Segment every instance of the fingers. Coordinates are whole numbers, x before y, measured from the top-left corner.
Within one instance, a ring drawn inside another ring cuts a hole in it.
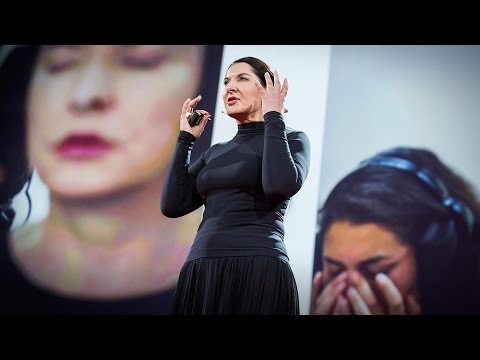
[[[348,300],[341,294],[340,294],[337,299],[332,315],[351,315],[350,309],[348,304]]]
[[[198,125],[193,127],[188,122],[189,117],[193,112],[196,105],[202,100],[202,96],[198,95],[197,97],[193,99],[189,98],[183,103],[182,110],[180,117],[180,130],[186,131],[190,133],[197,138],[201,135],[208,121],[211,120],[209,112],[205,110],[198,110],[203,116]]]
[[[190,103],[191,99],[189,97],[184,103],[182,107],[182,111],[181,114],[184,115],[187,113],[188,105]]]
[[[336,299],[337,299],[338,295],[344,291],[346,287],[346,282],[342,282],[334,286],[327,286],[319,297],[316,302],[316,306],[315,313],[317,315],[327,315],[331,313]]]
[[[199,95],[198,96],[190,101],[188,105],[191,108],[187,111],[192,112],[196,105],[201,101],[202,97],[203,96]]]
[[[270,75],[269,72],[265,72],[264,77],[265,77],[266,85],[266,90],[268,91],[275,88],[273,83]]]
[[[287,95],[288,89],[288,82],[287,78],[285,78],[283,84],[280,94],[281,94],[281,97],[283,100],[284,101]],[[283,109],[283,113],[288,113],[288,110],[285,106]]]
[[[347,273],[343,271],[343,273],[326,285],[318,298],[315,302],[315,309],[314,313],[317,315],[326,315],[331,313],[333,309],[336,300],[339,295],[344,291],[346,287],[346,283]]]
[[[264,74],[266,82],[267,88],[268,91],[271,88],[279,89],[283,96],[286,96],[286,94],[288,90],[288,82],[287,78],[284,79],[283,84],[284,85],[280,86],[280,79],[279,74],[277,70],[273,70],[273,76],[274,80],[273,83],[270,75],[268,71]]]
[[[322,272],[317,272],[313,280],[311,299],[311,306],[310,313],[317,315],[331,314],[336,315],[349,315],[353,314],[358,315],[384,314],[384,310],[381,305],[368,281],[357,272],[348,273],[344,272],[330,282],[321,291],[321,284],[324,276]],[[417,315],[421,314],[421,306],[415,297],[411,294],[407,295],[404,303],[402,295],[391,279],[384,274],[377,274],[375,280],[386,302],[388,314],[397,315],[404,314]],[[348,287],[346,294],[342,292],[347,288],[347,279],[350,279],[352,286]]]
[[[283,84],[283,85],[280,92],[282,97],[285,98],[287,94],[288,90],[288,82],[287,78],[285,78]]]
[[[375,280],[383,294],[387,303],[388,309],[389,314],[394,315],[399,315],[406,314],[403,299],[401,294],[391,279],[383,273],[376,274]]]
[[[210,114],[209,113],[205,111],[201,111],[204,116],[203,115],[201,122],[200,120],[199,126],[203,129],[205,128],[207,122],[211,120]],[[203,132],[203,130],[201,131]]]
[[[384,313],[384,312],[374,293],[372,289],[364,277],[360,275],[357,271],[353,271],[349,274],[352,282],[355,286],[358,292],[363,299],[372,314],[379,315]]]
[[[320,292],[321,285],[322,281],[322,272],[318,271],[315,275],[312,282],[311,296],[310,307],[310,314],[314,313],[315,306],[315,302]]]
[[[257,88],[261,91],[262,101],[262,109],[264,114],[270,111],[275,111],[283,113],[289,112],[284,107],[285,98],[288,91],[288,80],[284,79],[282,86],[277,69],[273,73],[273,80],[269,72],[265,72],[264,77],[265,77],[266,87],[265,89],[261,88],[260,89],[261,85],[256,83]]]
[[[185,101],[182,107],[182,115],[189,115],[186,113],[191,113],[193,112],[193,108],[201,101],[202,97],[203,96],[199,95],[197,97],[193,99],[189,98]]]
[[[407,312],[410,315],[420,315],[421,313],[421,307],[413,295],[409,294],[406,298]]]
[[[352,315],[350,307],[348,301],[346,297],[342,295],[340,295],[338,300],[340,308],[340,315]]]
[[[255,79],[255,85],[260,92],[264,92],[265,90],[264,88],[258,79]]]
[[[340,310],[341,312],[340,308],[341,309],[339,301],[341,296],[343,295],[340,295],[337,299],[334,306],[332,313],[332,315],[340,315]]]
[[[350,287],[347,291],[347,296],[353,309],[353,313],[357,315],[370,315],[372,314],[370,310],[365,302],[358,292],[355,287]]]
[[[208,111],[199,109],[200,110],[195,110],[203,114],[205,118],[206,117],[210,117],[210,115]]]

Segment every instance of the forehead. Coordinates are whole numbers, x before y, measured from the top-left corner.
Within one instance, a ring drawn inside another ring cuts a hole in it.
[[[333,224],[325,235],[323,247],[324,255],[338,260],[351,261],[361,261],[365,259],[377,256],[394,256],[402,253],[408,249],[407,245],[402,243],[395,234],[384,227],[373,223],[354,225],[347,221],[338,221]]]
[[[254,73],[252,68],[249,64],[245,63],[237,63],[232,65],[231,65],[227,71],[225,77],[228,78],[234,77],[240,74],[245,73],[254,76]]]

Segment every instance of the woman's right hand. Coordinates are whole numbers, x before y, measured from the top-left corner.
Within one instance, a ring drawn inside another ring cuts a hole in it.
[[[347,272],[343,272],[323,287],[323,273],[319,271],[314,278],[312,286],[311,300],[310,315],[324,315],[339,314],[346,315],[350,314],[350,310],[347,299],[342,294],[347,286]]]
[[[192,114],[193,110],[197,104],[201,101],[202,97],[200,95],[193,99],[188,98],[183,105],[181,114],[180,119],[180,130],[182,130],[191,133],[195,138],[199,138],[203,132],[207,122],[210,120],[210,114],[205,110],[197,110],[204,115],[200,122],[197,126],[191,127],[188,121],[188,116]]]

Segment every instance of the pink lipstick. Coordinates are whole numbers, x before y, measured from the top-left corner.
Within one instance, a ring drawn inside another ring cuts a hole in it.
[[[64,158],[71,159],[79,159],[77,160],[97,158],[104,155],[113,149],[113,144],[95,133],[74,133],[76,134],[71,134],[66,137],[57,145],[56,150],[57,154]]]

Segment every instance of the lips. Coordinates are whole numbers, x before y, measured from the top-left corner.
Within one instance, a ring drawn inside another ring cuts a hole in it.
[[[238,98],[234,97],[230,96],[232,97],[228,97],[227,100],[227,104],[230,105],[231,105],[235,103],[239,100]]]
[[[63,139],[57,146],[56,149],[57,154],[64,158],[71,159],[79,159],[77,160],[96,158],[104,155],[113,149],[113,144],[97,134],[91,133],[84,133],[80,134],[72,134]]]

